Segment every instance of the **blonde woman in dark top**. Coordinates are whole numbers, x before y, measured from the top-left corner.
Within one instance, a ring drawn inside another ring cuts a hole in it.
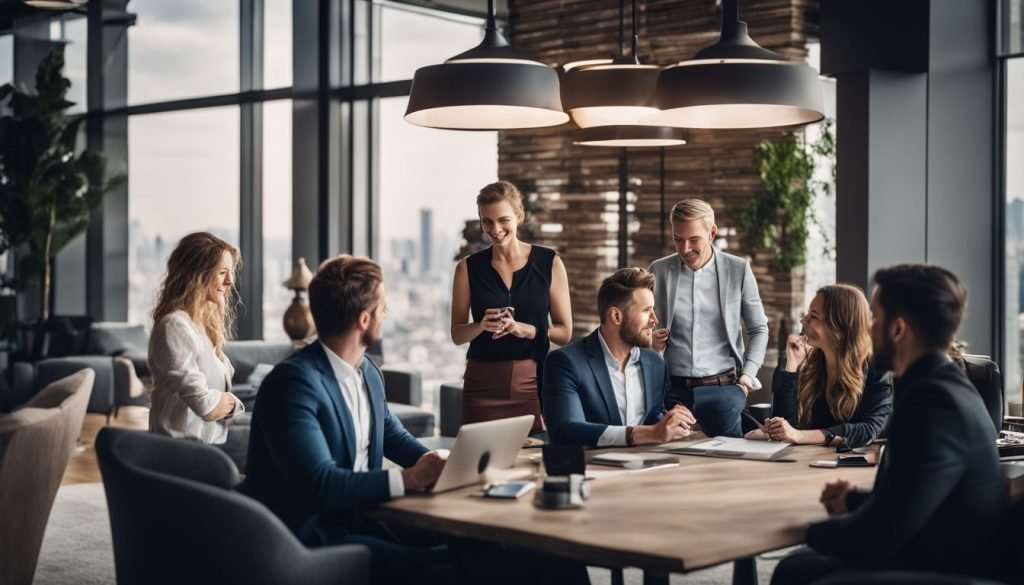
[[[568,281],[564,264],[554,250],[518,240],[517,232],[525,217],[522,195],[511,182],[501,181],[483,187],[476,199],[482,229],[492,246],[459,261],[454,276],[451,315],[451,338],[456,345],[469,344],[464,381],[462,415],[464,424],[527,414],[536,415],[534,430],[543,430],[539,398],[540,369],[551,342],[563,345],[571,340],[572,325]]]
[[[773,384],[773,417],[767,420],[764,426],[771,439],[798,444],[834,445],[844,441],[850,448],[865,445],[878,436],[884,427],[892,408],[892,387],[889,375],[869,367],[871,348],[869,305],[862,291],[854,286],[839,284],[820,287],[811,303],[807,313],[801,320],[804,335],[791,334],[787,340],[785,362],[777,368]],[[760,430],[753,430],[746,437],[765,439],[765,434]]]

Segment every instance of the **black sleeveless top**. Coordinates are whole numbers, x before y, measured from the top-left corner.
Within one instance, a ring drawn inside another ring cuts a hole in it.
[[[549,349],[548,332],[550,306],[549,293],[552,277],[552,265],[556,254],[553,249],[532,245],[526,265],[513,274],[511,289],[507,288],[500,274],[492,266],[492,247],[469,256],[466,261],[471,294],[471,313],[474,322],[481,322],[487,308],[515,307],[515,320],[533,325],[536,329],[535,339],[522,339],[509,334],[497,340],[492,339],[492,333],[485,331],[471,341],[467,354],[467,359],[481,361],[504,361],[534,359],[539,362],[543,361]]]

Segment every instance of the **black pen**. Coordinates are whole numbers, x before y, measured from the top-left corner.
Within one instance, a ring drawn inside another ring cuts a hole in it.
[[[756,425],[762,432],[769,441],[774,441],[768,433],[764,425],[760,422],[747,411],[745,410],[741,410],[741,414]]]

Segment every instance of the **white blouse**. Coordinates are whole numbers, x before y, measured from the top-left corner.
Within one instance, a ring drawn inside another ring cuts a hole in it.
[[[201,417],[213,410],[221,399],[222,394],[230,389],[234,369],[228,359],[219,357],[207,335],[194,324],[184,311],[175,311],[163,317],[155,326],[150,336],[148,354],[148,363],[153,379],[149,425],[151,432],[174,437],[192,437],[209,444],[222,444],[227,440],[228,420],[244,411],[244,405],[234,396],[235,408],[229,417],[215,421],[206,421]]]

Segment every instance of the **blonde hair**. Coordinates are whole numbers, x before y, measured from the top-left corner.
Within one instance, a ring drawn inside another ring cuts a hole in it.
[[[508,181],[502,180],[484,186],[479,192],[476,199],[476,205],[481,206],[506,201],[510,203],[516,215],[517,219],[521,222],[525,220],[525,211],[522,194],[514,184]]]
[[[709,229],[715,224],[715,216],[713,208],[706,202],[700,199],[692,198],[681,201],[673,206],[669,218],[672,223],[683,222],[700,219],[704,220],[707,228]]]
[[[800,370],[797,394],[797,418],[800,424],[805,426],[810,424],[812,406],[818,397],[824,393],[832,416],[839,422],[847,422],[852,419],[862,397],[866,363],[870,356],[872,345],[870,334],[870,309],[866,297],[858,287],[845,284],[823,286],[817,292],[823,299],[823,319],[838,355],[838,375],[835,385],[827,388],[827,371],[824,352],[816,348],[810,348],[806,361]]]
[[[223,346],[231,334],[235,317],[235,306],[237,299],[233,286],[226,294],[223,305],[210,301],[208,294],[217,276],[217,271],[225,251],[232,257],[232,279],[240,268],[241,260],[239,251],[223,240],[204,231],[186,235],[177,245],[167,261],[167,271],[160,288],[156,305],[152,313],[154,324],[159,323],[163,317],[180,309],[206,333],[219,356],[223,358]]]

